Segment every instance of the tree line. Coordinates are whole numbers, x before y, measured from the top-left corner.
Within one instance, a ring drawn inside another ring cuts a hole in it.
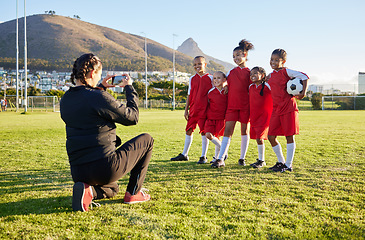
[[[172,100],[173,96],[173,80],[161,80],[159,81],[151,81],[147,89],[148,99],[166,100]],[[42,91],[34,86],[27,87],[27,96],[56,96],[60,98],[64,95],[65,92],[61,90],[52,90],[54,89],[49,90],[44,93],[40,93]],[[187,96],[188,85],[180,83],[175,83],[175,97],[176,101],[182,101],[186,100]],[[133,86],[136,90],[141,99],[143,99],[145,95],[145,83],[142,81],[134,81]],[[16,95],[16,88],[6,88],[6,94],[14,96]],[[108,89],[108,92],[112,94],[116,98],[125,98],[125,94],[118,94]],[[0,93],[0,97],[4,97],[4,89]],[[19,89],[19,97],[21,93]]]
[[[34,71],[71,71],[74,62],[76,58],[48,59],[40,59],[28,58],[27,63],[28,69],[32,69]],[[124,58],[120,59],[111,57],[103,57],[103,69],[110,71],[130,71],[143,72],[145,69],[145,60],[141,58],[139,59],[128,59]],[[164,58],[150,55],[148,58],[148,71],[172,71],[172,62]],[[4,57],[0,57],[0,67],[3,67],[5,69],[14,69],[16,65],[16,58]],[[223,66],[212,61],[210,61],[207,67],[207,71],[211,73],[215,71],[225,71]],[[182,65],[176,63],[176,70],[182,72],[191,73],[195,73],[192,64]],[[24,66],[24,60],[22,57],[19,61],[19,66]]]

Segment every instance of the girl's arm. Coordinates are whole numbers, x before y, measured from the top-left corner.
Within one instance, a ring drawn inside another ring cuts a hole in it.
[[[293,78],[297,78],[301,80],[302,80],[303,84],[303,91],[299,94],[295,96],[299,100],[304,98],[307,90],[307,81],[309,78],[306,74],[301,72],[289,69],[286,69],[286,71],[288,75],[291,79]]]
[[[189,99],[191,88],[191,82],[193,77],[190,77],[189,81],[188,92],[186,103],[185,108],[184,116],[186,120],[188,120],[189,112]]]
[[[307,90],[307,80],[302,80],[303,86],[303,91],[299,94],[294,97],[298,99],[300,100],[304,98],[305,96],[305,94]]]
[[[189,112],[189,94],[187,97],[185,109],[184,116],[186,120],[188,120]]]

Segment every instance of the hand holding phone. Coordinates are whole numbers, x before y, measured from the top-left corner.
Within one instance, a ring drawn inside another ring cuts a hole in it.
[[[116,76],[112,77],[112,85],[123,85],[123,80],[128,78],[126,77],[128,76],[122,75],[120,76]]]

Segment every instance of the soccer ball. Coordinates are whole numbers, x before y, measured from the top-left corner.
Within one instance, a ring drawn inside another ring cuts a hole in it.
[[[295,96],[296,95],[300,94],[303,90],[303,81],[297,78],[293,78],[287,82],[287,92],[290,94]]]

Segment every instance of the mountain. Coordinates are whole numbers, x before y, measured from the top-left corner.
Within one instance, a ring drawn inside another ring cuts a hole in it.
[[[212,61],[220,65],[224,66],[225,70],[228,71],[235,67],[234,65],[220,60],[205,54],[203,52],[198,46],[198,44],[191,38],[189,38],[183,42],[177,49],[177,51],[178,51],[192,57],[199,56],[203,56],[212,64],[211,60]]]
[[[101,58],[105,70],[140,71],[144,71],[144,59],[145,55],[144,48],[144,37],[126,33],[109,28],[86,22],[79,19],[55,15],[44,14],[27,16],[27,35],[28,65],[29,69],[42,70],[70,70],[75,59],[84,53],[92,52]],[[0,23],[0,67],[11,68],[15,68],[15,63],[16,49],[15,45],[16,39],[16,20]],[[148,66],[148,71],[167,71],[172,69],[172,62],[173,50],[155,41],[147,38]],[[176,51],[176,69],[179,71],[190,72],[194,72],[192,65],[192,57]],[[19,46],[20,58],[23,58],[24,46],[24,18],[19,18]],[[214,65],[210,70],[214,70],[216,66]]]

